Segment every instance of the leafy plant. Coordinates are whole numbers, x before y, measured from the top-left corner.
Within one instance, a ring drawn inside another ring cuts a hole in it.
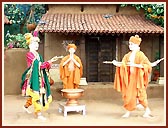
[[[23,48],[28,49],[28,44],[27,46],[26,41],[24,35],[19,33],[20,34],[14,35],[12,35],[8,32],[6,36],[7,40],[5,41],[7,42],[6,49],[15,48]]]
[[[163,27],[164,27],[164,4],[121,4],[121,7],[130,6],[131,6],[135,7],[138,12],[140,9],[143,9],[145,14],[146,19],[152,20],[154,23]]]
[[[45,9],[45,5],[43,4],[4,4],[4,13],[11,22],[12,20],[12,24],[10,25],[5,25],[4,28],[4,44],[5,46],[9,45],[10,40],[15,40],[16,36],[18,37],[24,34],[25,33],[29,32],[26,24],[29,22],[32,22],[32,19],[34,18],[33,22],[36,24],[39,22],[43,14],[45,14],[46,10]],[[30,15],[32,9],[33,13],[33,18]],[[19,47],[26,47],[23,42],[23,46],[19,45]],[[16,42],[14,41],[16,43],[12,44],[15,46],[13,47],[17,47]],[[6,36],[6,35],[10,35],[11,36]],[[17,34],[20,33],[22,34]],[[29,20],[30,17],[30,21]]]
[[[12,22],[12,23],[17,24],[25,24],[29,17],[31,10],[32,10],[34,14],[35,21],[37,24],[44,13],[45,15],[46,10],[45,9],[45,5],[43,4],[4,4],[4,12],[8,19],[13,21]]]

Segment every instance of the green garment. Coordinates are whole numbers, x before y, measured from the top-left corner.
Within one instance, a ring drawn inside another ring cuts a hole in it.
[[[46,92],[46,94],[47,98],[50,94],[51,95],[50,85],[46,71],[46,69],[40,69],[39,71],[39,62],[44,62],[41,55],[39,53],[40,59],[40,61],[36,60],[38,59],[34,60],[34,61],[30,67],[26,69],[24,73],[22,74],[22,78],[21,87],[22,89],[22,85],[23,86],[26,79],[27,74],[30,72],[30,77],[28,78],[29,80],[30,88],[34,91],[40,91],[41,82],[40,81],[40,77],[44,77],[44,83],[45,81],[44,85]],[[32,72],[30,71],[31,69],[32,71]]]

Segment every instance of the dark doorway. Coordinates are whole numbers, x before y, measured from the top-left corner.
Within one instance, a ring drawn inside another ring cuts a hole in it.
[[[86,65],[87,69],[86,74],[88,83],[89,82],[113,82],[114,80],[114,72],[115,66],[114,66],[111,64],[104,64],[103,61],[108,61],[115,59],[116,53],[116,44],[115,37],[111,36],[89,36],[87,37],[86,38]]]

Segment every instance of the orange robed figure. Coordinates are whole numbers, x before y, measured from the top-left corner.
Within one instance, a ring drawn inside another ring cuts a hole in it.
[[[60,79],[62,80],[63,84],[63,88],[66,89],[77,89],[79,86],[81,76],[82,78],[83,72],[83,67],[82,63],[80,59],[77,55],[74,54],[77,48],[75,44],[68,44],[67,48],[70,53],[70,54],[66,56],[61,60],[60,67]]]
[[[124,102],[124,108],[128,111],[121,117],[129,117],[131,111],[135,110],[139,105],[141,105],[145,108],[145,112],[143,116],[144,117],[150,117],[151,112],[148,106],[147,95],[146,91],[148,84],[148,75],[151,73],[152,67],[157,65],[161,60],[156,61],[152,63],[151,63],[142,51],[140,51],[140,47],[139,46],[142,40],[141,39],[138,35],[134,35],[136,36],[131,36],[129,40],[129,46],[130,52],[129,52],[123,57],[122,62],[117,62],[119,61],[114,60],[111,62],[103,62],[106,63],[113,63],[116,67],[117,65],[116,70],[114,82],[114,89],[122,93],[122,97]],[[140,104],[138,105],[137,106],[137,101]]]

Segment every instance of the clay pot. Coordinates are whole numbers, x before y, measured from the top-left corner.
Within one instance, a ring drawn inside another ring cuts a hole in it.
[[[79,105],[78,101],[78,97],[79,99],[83,94],[84,90],[82,89],[62,89],[61,92],[62,92],[62,96],[66,98],[67,98],[66,106],[67,105],[68,106],[72,106]]]
[[[27,24],[27,28],[29,31],[29,32],[33,31],[36,27],[36,24],[34,23],[30,23],[32,24]]]

